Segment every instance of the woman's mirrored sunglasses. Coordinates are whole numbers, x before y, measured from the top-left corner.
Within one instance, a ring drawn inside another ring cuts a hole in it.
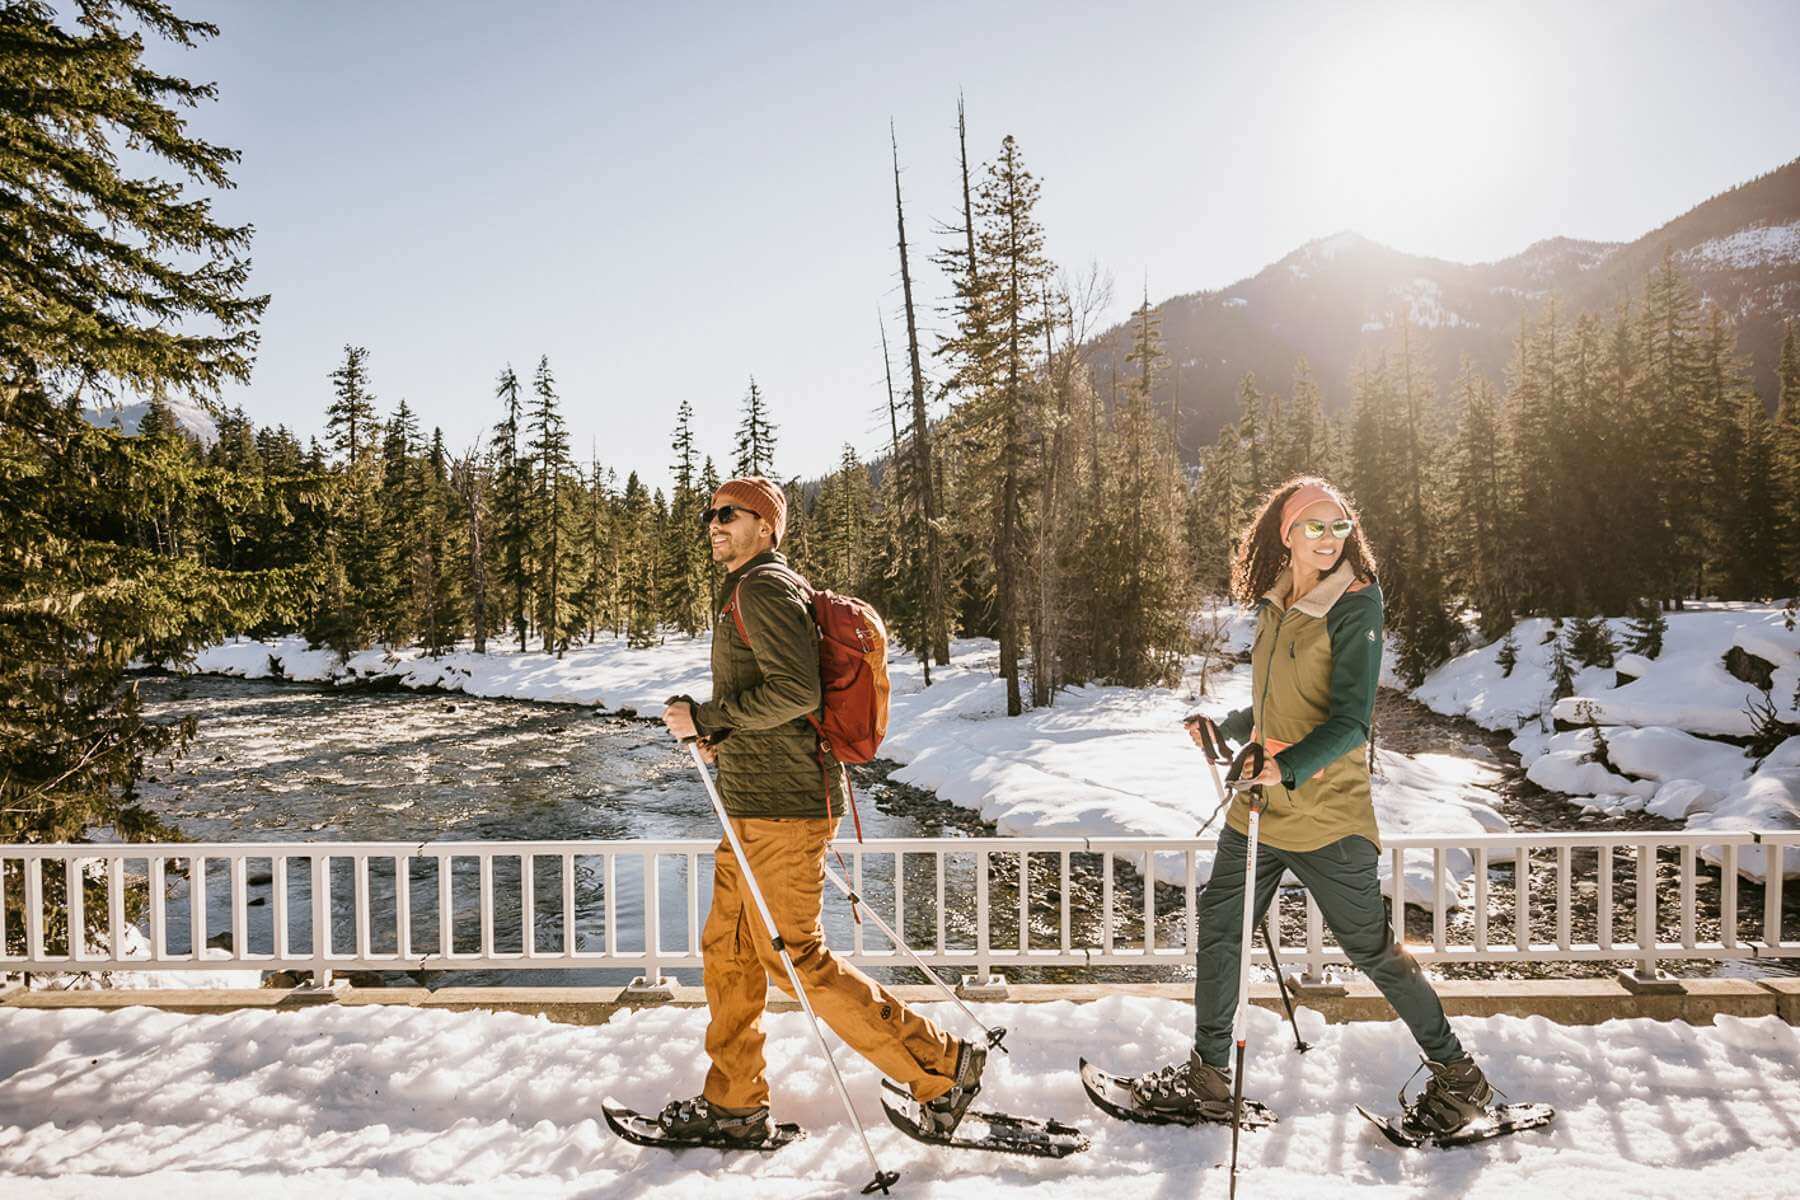
[[[740,505],[725,504],[716,508],[708,508],[701,514],[701,523],[704,528],[709,527],[715,519],[721,524],[730,524],[740,512],[748,514],[753,518],[759,518],[760,514]]]
[[[1341,540],[1347,538],[1354,529],[1355,522],[1347,517],[1328,522],[1320,520],[1305,520],[1300,523],[1303,536],[1310,541],[1322,538],[1328,530],[1332,537]]]

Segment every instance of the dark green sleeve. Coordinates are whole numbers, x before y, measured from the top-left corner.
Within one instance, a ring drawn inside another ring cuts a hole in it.
[[[1332,655],[1329,716],[1297,743],[1275,755],[1286,787],[1298,787],[1343,754],[1367,742],[1381,670],[1383,609],[1377,588],[1345,595],[1328,613],[1327,623]]]
[[[1254,718],[1254,707],[1246,707],[1230,713],[1223,721],[1219,722],[1219,731],[1224,737],[1233,742],[1241,744],[1248,741],[1253,728]]]
[[[741,613],[751,649],[763,680],[734,694],[716,696],[698,707],[695,720],[703,732],[723,728],[742,730],[772,729],[818,710],[822,700],[817,628],[805,598],[792,581],[770,573],[746,579],[740,591]],[[714,636],[726,636],[722,629]]]

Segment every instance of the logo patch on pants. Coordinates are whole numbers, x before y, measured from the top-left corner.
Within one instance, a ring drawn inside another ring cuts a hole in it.
[[[880,1010],[880,1019],[885,1022],[891,1020],[893,1010],[891,1004],[883,1004]]]

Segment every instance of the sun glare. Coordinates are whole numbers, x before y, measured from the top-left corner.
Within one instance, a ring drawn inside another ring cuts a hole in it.
[[[1440,225],[1454,226],[1478,219],[1500,200],[1498,185],[1512,168],[1525,102],[1526,64],[1518,61],[1506,32],[1468,10],[1433,9],[1396,20],[1372,31],[1319,73],[1317,101],[1312,107],[1316,161],[1345,225],[1380,239]]]

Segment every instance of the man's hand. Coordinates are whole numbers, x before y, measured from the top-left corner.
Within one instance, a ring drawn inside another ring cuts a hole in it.
[[[693,717],[693,708],[691,702],[685,699],[677,698],[669,703],[662,714],[662,721],[673,737],[679,740],[698,737]]]
[[[715,765],[717,757],[716,747],[706,739],[702,738],[696,742],[702,760],[708,765]]]

